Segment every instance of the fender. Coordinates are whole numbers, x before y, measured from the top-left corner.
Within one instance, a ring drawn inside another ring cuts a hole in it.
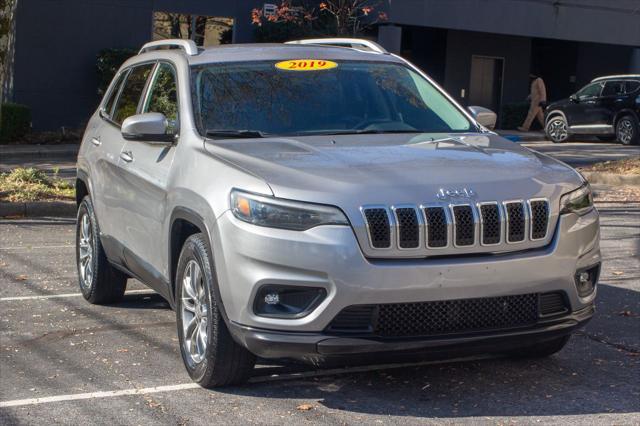
[[[173,246],[174,242],[172,233],[174,224],[176,220],[181,219],[185,220],[195,225],[207,237],[207,249],[209,257],[214,267],[213,274],[215,278],[213,288],[223,320],[231,331],[230,321],[226,312],[219,288],[219,281],[217,275],[217,269],[215,266],[215,259],[212,253],[210,232],[202,216],[198,213],[191,209],[186,207],[179,206],[174,208],[171,215],[170,220],[169,232],[168,257],[170,261],[170,281],[172,297],[170,301],[171,306],[175,309],[176,305],[177,296],[176,292],[177,288],[175,281],[176,270],[172,266],[174,263],[172,257]],[[177,264],[177,258],[175,263]]]
[[[563,111],[559,110],[553,110],[547,113],[546,112],[545,123],[545,128],[550,118],[557,115],[561,115],[567,123],[567,127],[569,127],[568,121]]]
[[[640,118],[637,112],[630,108],[624,108],[616,113],[616,114],[613,121],[614,130],[615,132],[615,127],[619,119],[624,115],[632,115],[638,121],[640,121]]]

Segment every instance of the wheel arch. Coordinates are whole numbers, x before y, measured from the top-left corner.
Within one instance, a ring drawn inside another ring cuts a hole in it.
[[[75,183],[75,187],[76,191],[75,197],[77,208],[80,204],[85,196],[92,194],[91,183],[88,174],[84,170],[78,169]]]
[[[630,116],[635,117],[636,121],[640,122],[640,118],[636,112],[632,109],[630,108],[626,108],[617,112],[614,118],[613,125],[614,132],[615,134],[617,124],[620,119],[626,116]]]
[[[557,116],[562,116],[565,121],[566,123],[567,121],[567,128],[569,125],[566,116],[564,112],[560,110],[552,110],[546,114],[545,123],[545,128],[551,118],[553,118]]]

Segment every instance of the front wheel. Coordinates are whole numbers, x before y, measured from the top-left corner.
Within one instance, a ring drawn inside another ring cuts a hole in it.
[[[632,116],[624,116],[617,122],[616,127],[616,139],[620,142],[625,145],[638,145],[640,142],[640,127],[636,118]]]
[[[545,127],[545,131],[546,135],[552,142],[557,143],[561,143],[567,141],[569,137],[568,128],[566,121],[562,116],[555,116],[550,119],[547,123]]]
[[[184,244],[179,258],[176,276],[176,311],[181,354],[186,368],[193,381],[206,388],[244,383],[249,378],[255,363],[255,356],[234,341],[222,317],[214,286],[216,282],[212,259],[210,258],[207,241],[203,234],[198,233],[189,237]]]

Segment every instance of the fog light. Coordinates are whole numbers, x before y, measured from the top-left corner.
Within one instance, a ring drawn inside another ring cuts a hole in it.
[[[273,285],[264,285],[258,291],[254,303],[254,311],[256,315],[265,317],[280,318],[298,318],[306,316],[322,302],[326,296],[326,291],[322,288],[295,286]]]
[[[575,282],[576,286],[579,296],[584,297],[588,296],[594,292],[595,288],[599,276],[600,268],[600,264],[583,269],[577,271],[575,275]]]

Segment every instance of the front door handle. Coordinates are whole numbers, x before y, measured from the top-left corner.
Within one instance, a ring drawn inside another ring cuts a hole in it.
[[[121,151],[120,157],[122,160],[128,163],[133,161],[132,151],[123,151],[122,153]]]
[[[96,146],[100,146],[101,144],[101,142],[99,138],[94,137],[92,138],[91,139],[91,143]]]

